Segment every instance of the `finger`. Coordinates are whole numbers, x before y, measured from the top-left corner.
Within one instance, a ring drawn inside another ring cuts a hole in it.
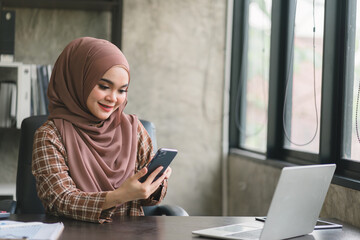
[[[137,172],[134,176],[136,179],[140,179],[141,177],[145,176],[148,171],[147,167],[145,167],[143,168]]]
[[[151,184],[154,180],[156,176],[160,173],[163,168],[161,165],[160,167],[156,168],[148,177],[146,181],[148,184]]]
[[[157,180],[152,183],[155,187],[156,190],[158,187],[159,187],[166,177],[166,175],[164,172]]]
[[[166,179],[170,178],[172,171],[172,170],[169,166],[168,168],[165,172],[165,176],[166,174],[165,179]]]
[[[165,172],[168,174],[171,174],[172,172],[172,171],[171,167],[168,167]]]
[[[155,185],[160,185],[162,182],[167,176],[166,172],[168,171],[166,169],[162,174],[162,176],[161,174],[157,180],[152,183]]]

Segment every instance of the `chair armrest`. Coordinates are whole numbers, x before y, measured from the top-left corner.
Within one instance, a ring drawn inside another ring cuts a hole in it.
[[[15,214],[16,206],[16,201],[15,201],[11,199],[2,199],[4,200],[0,200],[0,211],[6,211],[10,213],[11,214]]]
[[[179,206],[175,205],[155,205],[153,206],[143,206],[143,211],[144,209],[145,216],[160,216],[164,215],[169,216],[189,216],[189,215],[184,209]]]
[[[189,215],[182,207],[175,205],[160,205],[159,208],[160,208],[163,215],[170,216],[189,216]]]

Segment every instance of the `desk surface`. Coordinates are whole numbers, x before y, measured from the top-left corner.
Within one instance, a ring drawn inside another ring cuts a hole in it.
[[[60,221],[64,223],[65,227],[60,239],[64,240],[75,239],[79,240],[82,239],[90,240],[95,239],[113,239],[132,240],[136,239],[147,240],[153,239],[164,240],[179,240],[194,239],[201,240],[207,238],[200,238],[190,233],[194,230],[238,223],[249,221],[253,221],[254,217],[193,217],[195,216],[185,217],[162,216],[154,217],[124,217],[114,218],[114,222],[110,223],[100,224],[78,221],[65,218],[59,218],[43,215],[11,215],[9,220],[26,221],[31,221],[54,222]],[[301,240],[323,240],[360,239],[360,229],[338,222],[344,225],[343,229],[323,230],[315,230],[311,235],[295,238]]]

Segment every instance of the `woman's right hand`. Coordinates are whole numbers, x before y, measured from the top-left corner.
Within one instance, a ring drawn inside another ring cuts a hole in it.
[[[159,167],[153,172],[149,176],[142,184],[139,180],[140,178],[146,175],[147,171],[148,171],[146,167],[139,171],[134,175],[128,178],[118,189],[108,192],[102,209],[104,210],[122,204],[126,202],[135,200],[140,199],[145,199],[149,198],[151,194],[155,192],[159,187],[164,179],[165,179],[166,175],[164,174],[155,181],[153,181],[158,174],[162,169],[164,167]]]

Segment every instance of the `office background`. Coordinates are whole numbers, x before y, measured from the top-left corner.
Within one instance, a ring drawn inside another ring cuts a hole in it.
[[[222,158],[223,148],[228,142],[223,137],[224,120],[227,116],[224,107],[224,97],[227,93],[226,65],[228,0],[187,0],[183,1],[169,0],[124,0],[123,10],[122,49],[131,65],[131,82],[129,94],[129,103],[126,109],[126,113],[135,113],[141,118],[154,122],[157,128],[158,146],[177,148],[180,152],[172,165],[173,173],[165,203],[177,204],[183,207],[192,215],[265,215],[271,200],[280,171],[280,164],[256,160],[252,155],[246,156],[232,151],[228,160]],[[22,9],[16,8],[15,60],[23,63],[52,64],[67,43],[77,37],[88,36],[111,39],[111,16],[110,12],[33,9]],[[354,225],[360,226],[359,191],[332,184],[322,212],[323,217],[334,217]],[[16,179],[16,165],[20,132],[15,129],[0,129],[0,151],[1,155],[0,184],[2,188],[11,188]],[[223,166],[227,166],[228,171],[224,171]],[[224,178],[226,185],[222,185]]]
[[[139,1],[124,1],[123,10],[122,49],[130,64],[131,76],[127,113],[136,113],[138,117],[154,122],[157,128],[158,147],[178,148],[179,153],[172,165],[173,171],[167,196],[165,202],[180,205],[193,215],[221,215],[221,164],[220,160],[224,63],[226,1],[194,1]],[[24,63],[53,64],[65,45],[76,37],[91,36],[111,40],[111,15],[107,12],[16,8],[15,60]],[[0,183],[16,183],[16,166],[19,136],[19,130],[1,129],[1,138],[0,147],[2,163],[0,170]]]

